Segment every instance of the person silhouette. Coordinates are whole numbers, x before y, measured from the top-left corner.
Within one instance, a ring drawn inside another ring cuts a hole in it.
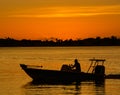
[[[73,66],[71,67],[74,68],[76,69],[73,71],[77,72],[81,72],[81,68],[80,64],[76,58],[74,61],[75,62]]]

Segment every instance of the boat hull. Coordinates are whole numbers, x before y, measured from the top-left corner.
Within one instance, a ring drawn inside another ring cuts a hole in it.
[[[34,80],[32,81],[41,82],[67,82],[65,83],[69,82],[67,83],[72,82],[76,82],[87,81],[91,81],[96,80],[95,74],[91,73],[87,73],[81,72],[80,73],[76,72],[68,72],[64,71],[52,70],[36,69],[37,68],[27,68],[27,65],[21,64],[20,65],[25,72]]]

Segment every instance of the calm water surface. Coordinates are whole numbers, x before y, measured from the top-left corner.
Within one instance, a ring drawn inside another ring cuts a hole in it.
[[[35,85],[31,83],[31,78],[25,74],[25,72],[20,68],[19,64],[24,63],[24,64],[35,65],[43,66],[44,69],[49,69],[60,70],[61,65],[64,64],[73,64],[75,58],[77,58],[81,64],[82,71],[86,72],[90,64],[89,59],[95,57],[95,58],[99,58],[106,59],[105,68],[106,66],[106,74],[120,74],[120,47],[15,47],[11,48],[6,47],[2,47],[1,49],[0,47],[0,94],[3,95],[50,95],[48,94],[55,95],[119,95],[120,93],[120,80],[118,79],[106,79],[104,84],[98,85],[97,85],[93,82],[81,82],[81,84],[77,85],[70,84],[68,85],[46,85],[48,84],[40,85]]]

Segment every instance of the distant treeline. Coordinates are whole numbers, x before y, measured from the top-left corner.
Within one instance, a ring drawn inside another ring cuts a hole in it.
[[[12,38],[0,38],[0,47],[15,47],[19,46],[26,47],[36,46],[34,47],[39,46],[37,47],[44,46],[120,46],[120,38],[118,38],[115,36],[110,36],[112,37],[107,37],[103,38],[99,37],[94,38],[90,38],[82,39],[83,40],[79,39],[75,40],[70,39],[66,40],[57,39],[56,37],[56,39],[42,40],[29,40],[25,39],[21,40],[17,40]]]

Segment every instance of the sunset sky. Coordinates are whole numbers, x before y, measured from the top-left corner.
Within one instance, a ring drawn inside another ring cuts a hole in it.
[[[17,39],[44,39],[54,37],[52,38],[68,39],[72,38],[73,39],[95,37],[99,36],[102,37],[108,37],[113,35],[119,37],[120,37],[120,0],[0,0],[0,38],[4,38],[9,37]]]

